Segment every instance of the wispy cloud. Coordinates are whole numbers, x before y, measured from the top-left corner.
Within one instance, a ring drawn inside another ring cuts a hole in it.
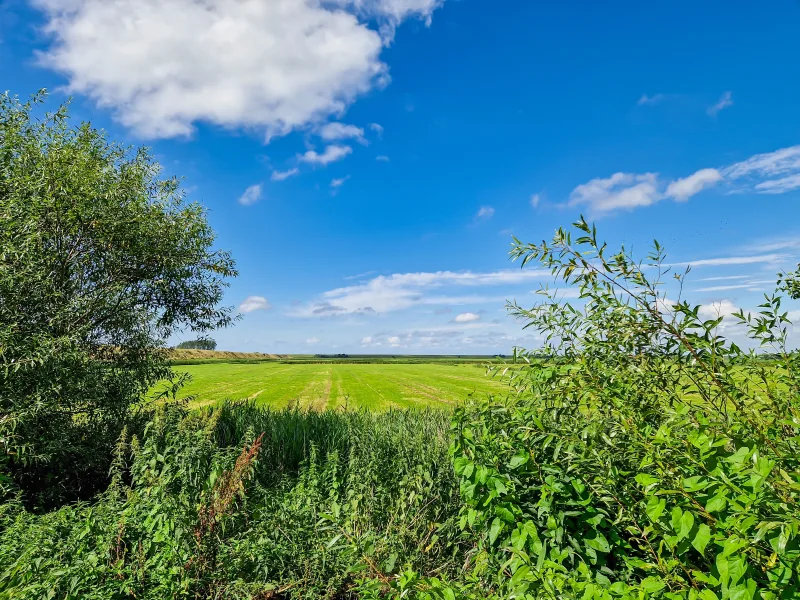
[[[307,317],[322,317],[384,313],[407,309],[416,306],[439,306],[476,305],[491,303],[501,304],[509,297],[512,286],[550,278],[552,274],[547,270],[515,270],[510,269],[483,273],[442,271],[395,274],[375,277],[364,283],[334,289],[323,293],[316,301],[296,307],[289,313],[294,316]],[[457,292],[440,293],[443,289],[452,288],[502,287],[503,291],[489,295],[461,294]]]
[[[364,279],[364,278],[369,276],[375,274],[375,271],[368,271],[366,272],[365,272],[354,275],[344,277],[345,280],[355,280]]]
[[[754,253],[761,253],[774,252],[780,250],[796,250],[800,249],[800,235],[796,235],[789,237],[779,237],[763,238],[760,240],[746,245],[743,250]]]
[[[342,186],[346,181],[350,179],[350,175],[340,178],[335,178],[331,180],[330,187],[333,188],[338,188]]]
[[[381,162],[389,162],[390,160],[390,158],[388,156],[384,155],[379,155],[375,157],[375,160]]]
[[[329,122],[319,128],[317,132],[322,139],[328,141],[333,141],[347,139],[355,139],[361,143],[365,143],[364,132],[363,128],[358,127],[354,125],[346,124],[339,122]]]
[[[797,145],[766,153],[757,154],[743,161],[734,164],[724,170],[725,175],[732,178],[739,178],[755,174],[761,176],[773,176],[795,171],[800,169],[800,145]]]
[[[255,184],[248,187],[238,199],[239,204],[246,206],[252,205],[258,202],[262,196],[262,184]]]
[[[758,154],[728,167],[723,170],[724,176],[732,180],[742,179],[751,184],[756,192],[772,194],[778,194],[800,188],[800,144],[767,153]]]
[[[539,206],[541,199],[541,195],[538,193],[536,193],[531,195],[529,200],[531,207],[535,209]]]
[[[475,216],[475,220],[487,220],[493,217],[495,213],[495,209],[490,206],[481,206]]]
[[[736,280],[747,279],[751,276],[745,275],[732,275],[728,276],[718,276],[701,278],[696,281],[713,281]]]
[[[384,131],[384,127],[377,123],[371,123],[370,122],[369,127],[380,139],[383,135]]]
[[[688,266],[693,267],[742,265],[764,263],[778,263],[786,259],[785,255],[775,253],[763,255],[723,257],[682,262],[672,263],[671,266]]]
[[[299,160],[306,163],[324,165],[343,159],[351,153],[353,149],[349,146],[335,145],[328,145],[321,154],[313,150],[310,150],[299,156]]]
[[[710,286],[701,288],[697,288],[693,291],[700,292],[711,292],[732,290],[741,289],[754,289],[761,285],[770,284],[774,285],[777,282],[774,280],[753,280],[738,284],[724,285]]]
[[[755,189],[760,192],[766,194],[779,194],[800,188],[800,173],[775,180],[766,181],[756,185]]]
[[[283,181],[299,173],[299,169],[295,167],[290,169],[286,171],[273,171],[271,178],[272,181]]]
[[[637,106],[653,105],[657,104],[661,102],[666,99],[666,95],[662,93],[657,93],[649,97],[646,93],[642,95],[637,102]]]
[[[700,170],[685,178],[676,180],[668,185],[666,191],[666,195],[678,201],[685,201],[704,189],[714,186],[722,179],[722,175],[717,169],[710,168]]]
[[[707,109],[707,113],[711,116],[716,116],[720,111],[733,105],[732,92],[730,91],[725,91],[721,96],[719,100],[715,104],[711,106]]]
[[[318,343],[319,343],[320,340],[316,337],[306,338],[306,344],[310,345],[314,345]]]
[[[239,311],[244,314],[259,310],[266,310],[270,308],[270,305],[266,298],[262,296],[249,296],[239,305]]]

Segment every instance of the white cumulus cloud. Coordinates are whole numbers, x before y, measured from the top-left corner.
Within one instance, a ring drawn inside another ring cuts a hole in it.
[[[481,319],[480,315],[470,312],[465,312],[467,313],[462,313],[458,315],[454,318],[454,322],[459,323],[467,323],[477,321]]]
[[[240,197],[238,200],[239,203],[244,206],[249,206],[254,204],[260,200],[262,196],[262,188],[261,184],[255,184],[248,187]]]
[[[259,310],[266,310],[270,308],[270,305],[266,298],[262,296],[249,296],[239,305],[239,311],[245,314]]]
[[[363,129],[356,126],[337,122],[330,122],[320,127],[318,133],[321,138],[327,141],[332,141],[346,139],[355,139],[360,142],[365,142]]]
[[[383,47],[391,41],[396,26],[410,17],[429,21],[440,0],[214,0],[31,0],[46,16],[50,47],[40,54],[40,63],[66,76],[68,92],[88,96],[100,106],[111,109],[119,121],[143,137],[160,138],[191,135],[199,121],[229,128],[245,128],[260,131],[266,139],[340,115],[358,96],[388,83],[388,66],[379,58]]]
[[[664,194],[659,189],[658,177],[656,173],[635,174],[618,172],[607,178],[597,178],[576,187],[570,195],[569,206],[584,206],[599,214],[606,213],[620,209],[632,209],[638,207],[651,205],[663,198]]]
[[[332,162],[340,160],[347,156],[352,152],[351,146],[332,145],[328,145],[321,154],[313,150],[309,150],[299,157],[300,161],[312,164],[326,165]]]

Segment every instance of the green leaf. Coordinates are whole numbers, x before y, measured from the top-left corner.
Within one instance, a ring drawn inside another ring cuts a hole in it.
[[[681,528],[681,525],[683,514],[682,510],[677,506],[672,509],[671,514],[671,519],[670,523],[672,528],[675,532],[679,532]]]
[[[681,518],[680,525],[680,529],[678,533],[678,539],[683,539],[687,537],[690,533],[693,527],[694,523],[694,515],[689,511],[685,511]]]
[[[709,500],[706,504],[705,509],[710,513],[715,512],[719,512],[725,509],[727,502],[727,498],[722,495],[716,495]]]
[[[610,552],[610,546],[605,536],[599,531],[594,531],[584,538],[584,542],[586,546],[600,552],[606,553]]]
[[[658,498],[657,496],[651,496],[648,500],[646,511],[647,516],[654,522],[657,522],[666,509],[666,500],[662,498]]]
[[[499,517],[495,517],[492,522],[489,533],[489,540],[490,544],[494,544],[498,536],[504,527],[503,523]]]
[[[510,523],[514,523],[515,519],[513,512],[507,508],[503,506],[495,506],[495,514],[499,517],[504,521]]]
[[[646,473],[638,473],[635,478],[636,482],[645,488],[655,483],[660,482],[660,479],[650,474]]]
[[[697,532],[692,541],[692,546],[702,555],[711,538],[711,529],[704,523],[699,525]]]
[[[508,465],[510,469],[516,469],[525,464],[530,460],[529,454],[521,451],[514,455],[510,460]]]
[[[643,590],[648,593],[652,594],[657,592],[664,588],[665,584],[662,579],[654,576],[650,576],[643,579],[640,584]]]

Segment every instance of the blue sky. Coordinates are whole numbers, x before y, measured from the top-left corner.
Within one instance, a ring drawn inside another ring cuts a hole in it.
[[[777,272],[800,261],[800,115],[800,55],[796,43],[800,2],[561,3],[461,0],[158,0],[7,0],[0,8],[0,87],[23,97],[46,86],[56,103],[72,95],[74,116],[104,128],[117,140],[150,146],[168,174],[184,176],[189,197],[206,205],[221,248],[232,250],[241,272],[225,299],[244,313],[237,326],[214,335],[224,349],[271,352],[492,353],[540,343],[505,314],[505,298],[531,304],[546,276],[520,270],[507,259],[511,234],[534,242],[550,236],[584,212],[613,246],[622,243],[644,253],[653,237],[664,243],[673,262],[698,261],[685,289],[688,297],[711,312],[755,307]]]

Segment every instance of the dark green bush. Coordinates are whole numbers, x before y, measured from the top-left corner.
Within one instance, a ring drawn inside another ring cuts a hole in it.
[[[42,95],[24,104],[4,93],[0,98],[0,477],[0,496],[11,487],[21,487],[29,504],[45,507],[76,498],[88,498],[106,485],[110,452],[123,427],[136,427],[144,417],[142,400],[154,383],[168,378],[176,382],[162,344],[176,329],[188,328],[203,331],[230,323],[230,311],[218,308],[227,278],[236,274],[229,254],[213,250],[214,235],[199,204],[184,203],[178,180],[160,178],[160,167],[146,152],[114,145],[88,123],[71,126],[66,106],[51,114],[37,114]]]

